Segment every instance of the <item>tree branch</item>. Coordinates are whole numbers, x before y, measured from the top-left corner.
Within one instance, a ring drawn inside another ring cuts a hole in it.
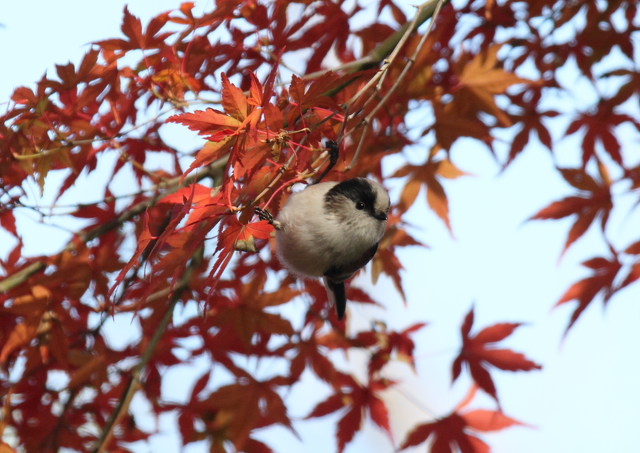
[[[433,0],[422,5],[417,17],[412,23],[417,24],[410,30],[415,30],[418,25],[418,18],[424,14],[424,10],[429,8],[430,16],[434,18],[430,23],[428,28],[421,38],[413,53],[406,63],[401,73],[390,89],[384,95],[378,103],[366,117],[362,121],[364,128],[357,148],[351,161],[344,171],[350,170],[356,162],[364,142],[364,138],[367,133],[373,119],[377,113],[385,104],[398,87],[414,63],[417,56],[429,35],[433,27],[435,19],[439,13],[442,6],[446,0]],[[390,62],[376,74],[381,82],[386,74],[386,69],[390,66]],[[371,79],[370,84],[372,85],[376,78]],[[363,88],[356,96],[364,92]],[[371,98],[364,104],[366,105],[372,98]],[[405,36],[408,37],[408,30]],[[350,104],[354,101],[350,99]],[[394,50],[394,59],[396,53]],[[371,86],[367,83],[367,87]]]
[[[201,262],[204,250],[204,248],[200,247],[187,265],[181,279],[175,286],[165,312],[144,350],[139,361],[133,369],[127,386],[122,396],[110,416],[96,444],[91,451],[94,453],[101,453],[105,451],[113,435],[114,430],[125,413],[127,413],[131,400],[141,384],[141,376],[153,354],[158,343],[172,319],[174,309],[177,303],[181,298],[184,291],[188,289],[190,280],[194,270]]]

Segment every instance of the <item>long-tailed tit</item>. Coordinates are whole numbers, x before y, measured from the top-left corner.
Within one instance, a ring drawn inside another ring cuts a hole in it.
[[[323,277],[329,298],[336,306],[338,319],[343,319],[346,307],[345,281],[372,259],[377,250],[378,244],[384,232],[390,203],[388,192],[377,182],[364,178],[354,178],[339,183],[335,182],[318,183],[291,195],[277,217],[272,223],[276,229],[276,239],[277,253],[282,263],[295,273],[310,277]],[[266,212],[258,210],[263,218]]]

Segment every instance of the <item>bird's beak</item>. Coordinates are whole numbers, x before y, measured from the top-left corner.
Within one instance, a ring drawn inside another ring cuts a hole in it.
[[[387,213],[382,211],[378,211],[380,212],[376,212],[374,215],[375,218],[382,221],[386,221],[387,219]]]

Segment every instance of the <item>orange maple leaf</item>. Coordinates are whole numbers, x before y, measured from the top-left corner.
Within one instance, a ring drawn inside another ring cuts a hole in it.
[[[462,401],[458,404],[453,412],[443,418],[439,418],[434,421],[418,425],[409,432],[399,449],[405,449],[412,446],[416,446],[430,439],[431,443],[430,452],[435,453],[448,453],[452,451],[484,453],[489,453],[489,446],[477,436],[477,432],[488,432],[501,430],[516,425],[525,425],[519,421],[506,415],[500,411],[481,409],[473,410],[466,412],[459,412],[469,404],[476,394],[477,387],[474,385]]]
[[[505,112],[495,104],[494,95],[505,93],[508,88],[514,85],[536,83],[528,79],[522,78],[501,68],[497,54],[502,46],[494,45],[475,56],[472,60],[467,62],[464,57],[460,62],[462,67],[460,72],[458,89],[454,102],[462,111],[469,111],[469,109],[485,111],[496,117],[502,127],[511,126],[511,121]]]
[[[239,121],[243,121],[247,117],[249,110],[249,105],[246,97],[241,89],[230,83],[225,73],[223,73],[221,77],[222,81],[222,105],[226,113]]]
[[[424,186],[426,191],[426,197],[428,205],[445,224],[450,233],[453,233],[449,217],[449,213],[448,200],[444,188],[437,177],[452,179],[468,174],[458,169],[449,159],[444,159],[439,161],[430,161],[422,165],[407,165],[401,168],[391,176],[396,177],[410,176],[401,194],[399,207],[403,211],[408,210],[414,202],[422,186]]]

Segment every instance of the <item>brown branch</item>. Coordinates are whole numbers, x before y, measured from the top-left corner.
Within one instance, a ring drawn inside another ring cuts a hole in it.
[[[113,436],[114,430],[122,418],[127,412],[132,399],[141,384],[141,376],[153,354],[161,338],[172,319],[174,309],[177,303],[181,298],[184,291],[188,289],[190,280],[194,270],[201,262],[204,250],[204,248],[200,247],[187,265],[181,279],[175,286],[165,312],[144,350],[139,361],[132,370],[130,379],[126,388],[109,418],[97,442],[91,451],[95,453],[101,453],[105,451]]]
[[[8,291],[14,287],[19,285],[25,281],[32,275],[39,272],[44,269],[48,265],[43,261],[36,261],[27,266],[19,271],[1,280],[0,281],[0,293]]]

